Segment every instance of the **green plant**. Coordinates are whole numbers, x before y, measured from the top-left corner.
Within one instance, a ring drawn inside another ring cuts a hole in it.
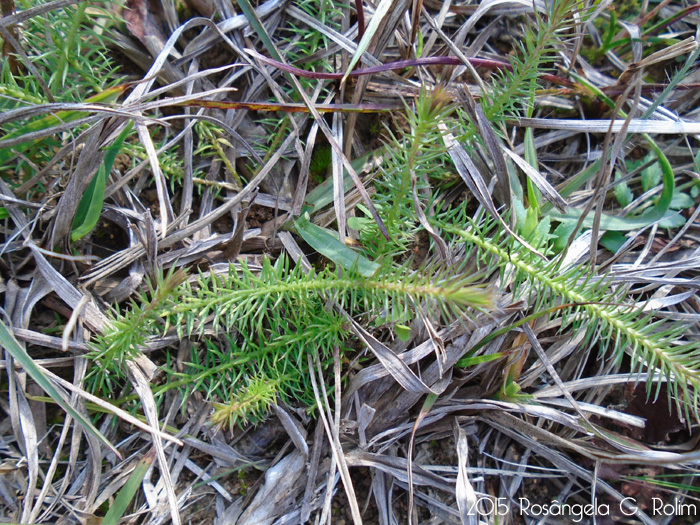
[[[539,194],[528,184],[528,204],[518,201],[515,210],[520,235],[542,252],[537,255],[504,230],[503,223],[483,216],[473,219],[469,201],[454,202],[449,208],[442,205],[442,184],[455,169],[443,141],[443,129],[461,128],[465,137],[474,124],[462,123],[442,90],[422,90],[413,107],[407,106],[404,130],[389,135],[381,176],[376,182],[374,200],[390,236],[386,239],[366,212],[351,223],[360,230],[360,248],[356,252],[302,216],[296,223],[297,231],[309,245],[336,265],[306,273],[300,264],[292,268],[284,256],[273,263],[267,259],[258,273],[245,265],[230,268],[228,275],[201,274],[195,279],[161,293],[157,289],[119,317],[122,329],[102,336],[96,352],[106,369],[121,362],[150,335],[159,335],[171,328],[182,338],[197,337],[184,370],[177,370],[170,360],[164,367],[169,383],[153,388],[157,397],[176,387],[186,396],[194,391],[202,391],[214,404],[214,423],[224,425],[260,420],[277,397],[311,407],[314,403],[306,357],[312,341],[323,367],[328,367],[334,349],[350,347],[349,316],[380,326],[395,326],[404,338],[406,326],[418,311],[447,321],[468,315],[471,308],[487,310],[493,307],[491,291],[473,286],[474,277],[465,272],[495,281],[494,287],[524,300],[531,320],[545,316],[561,335],[586,331],[582,344],[588,352],[595,349],[619,362],[628,353],[632,374],[662,372],[670,382],[669,394],[684,414],[699,417],[700,372],[695,365],[698,345],[683,341],[684,325],[665,323],[627,301],[628,288],[612,285],[611,280],[586,264],[564,266],[557,247],[549,216],[542,217]],[[557,2],[546,17],[537,18],[541,30],[528,29],[520,56],[513,59],[513,70],[496,77],[501,82],[485,100],[484,111],[491,121],[501,123],[506,116],[524,110],[530,115],[538,77],[553,52],[554,37],[565,28],[575,2]],[[434,260],[413,271],[407,253],[410,242],[421,229],[429,227],[442,234],[461,263],[449,270]],[[509,372],[497,397],[527,403],[531,398],[520,390],[517,373]],[[461,364],[481,364],[492,359],[469,354]],[[654,150],[663,172],[665,159],[658,148]],[[647,382],[649,395],[655,394],[653,381]],[[535,165],[538,159],[530,154],[528,160]]]
[[[97,224],[101,215],[103,207],[105,190],[108,177],[116,157],[122,147],[124,140],[131,131],[131,125],[127,125],[120,135],[108,149],[102,165],[98,170],[80,201],[74,221],[71,236],[71,241],[75,241],[90,233]]]
[[[688,75],[699,56],[695,52],[678,72],[648,60],[642,77],[633,68],[606,87],[591,66],[611,78],[636,59],[692,29],[691,8],[646,2],[633,6],[640,33],[612,17],[599,53],[590,53],[584,32],[595,32],[580,0],[530,2],[512,16],[483,3],[478,24],[466,30],[475,18],[445,5],[433,26],[434,4],[396,12],[392,0],[371,3],[371,25],[363,31],[362,1],[348,7],[322,0],[278,4],[243,1],[216,3],[226,40],[179,8],[141,9],[128,28],[137,39],[142,16],[145,43],[161,70],[148,69],[149,56],[133,53],[147,79],[112,88],[111,72],[81,64],[80,51],[100,65],[101,22],[95,5],[83,5],[21,22],[15,30],[30,60],[6,58],[10,79],[0,86],[0,167],[4,180],[2,283],[7,313],[0,326],[6,365],[2,372],[10,456],[22,459],[6,519],[29,523],[92,515],[114,524],[141,516],[143,521],[207,522],[275,511],[267,521],[327,520],[328,509],[340,518],[338,505],[319,507],[305,496],[336,493],[341,477],[355,522],[360,522],[349,470],[394,466],[372,493],[391,521],[390,491],[407,491],[397,515],[416,516],[413,500],[466,520],[463,495],[528,492],[528,478],[546,476],[568,507],[597,496],[622,499],[634,473],[661,477],[662,461],[682,472],[697,454],[673,446],[697,428],[700,350],[695,313],[693,246],[700,162],[690,135],[684,143],[660,133],[641,139],[638,126],[676,90],[673,108],[684,121],[696,105]],[[456,449],[458,468],[411,468],[418,442]],[[333,32],[358,22],[356,69],[339,56],[349,46]],[[686,476],[642,488],[686,497],[694,480]],[[596,134],[599,122],[584,122],[593,118],[631,118],[628,133]],[[469,60],[480,72],[500,70],[481,80],[461,66],[458,49],[482,50]],[[272,494],[306,479],[308,487],[271,507]],[[641,128],[690,131],[693,123],[659,121]],[[360,115],[352,133],[346,111],[378,111],[376,119]],[[337,131],[343,145],[360,158],[343,159],[331,136]],[[509,63],[495,59],[508,45],[522,37]],[[663,17],[674,26],[662,35],[648,25]],[[332,76],[284,68],[277,50],[288,63]],[[123,51],[132,37],[111,33]],[[176,47],[159,54],[157,47],[170,37]],[[642,418],[665,431],[641,431]],[[272,90],[282,105],[260,103]],[[330,476],[306,476],[317,465]],[[229,57],[232,70],[212,66]],[[85,338],[92,349],[86,375]],[[603,467],[619,476],[600,480]],[[38,5],[36,13],[68,2]],[[582,97],[594,103],[575,112]],[[73,487],[90,487],[76,500]],[[449,45],[461,26],[459,47]],[[257,57],[250,47],[278,61]],[[235,426],[263,424],[242,432]],[[128,104],[116,101],[128,89]]]
[[[311,179],[318,184],[325,180],[328,168],[331,166],[332,160],[332,151],[330,147],[325,145],[315,147],[313,152],[309,168]]]
[[[291,33],[291,37],[283,37],[288,44],[285,54],[288,60],[293,63],[298,63],[300,67],[309,71],[319,71],[332,72],[334,68],[327,58],[321,56],[315,59],[315,55],[328,48],[329,43],[328,37],[316,29],[305,24],[301,26],[291,23],[286,30]],[[341,22],[344,16],[342,5],[333,1],[315,0],[304,0],[297,3],[297,7],[315,21],[322,25],[341,32]],[[313,82],[303,78],[299,80],[303,87],[313,89]]]
[[[119,453],[99,430],[94,426],[90,420],[72,406],[65,396],[65,391],[54,383],[53,378],[49,377],[47,370],[37,364],[29,355],[24,347],[18,343],[11,331],[4,322],[0,319],[0,343],[12,358],[23,367],[29,377],[33,379],[52,400],[68,414],[81,424],[82,428],[94,438],[102,442],[119,457]]]
[[[8,59],[3,61],[0,71],[0,112],[5,117],[0,128],[0,168],[3,178],[14,186],[28,189],[28,195],[32,200],[47,189],[41,181],[34,183],[33,176],[48,163],[56,160],[54,155],[94,119],[86,111],[52,108],[50,103],[65,103],[106,104],[115,101],[124,90],[124,86],[116,86],[120,80],[118,68],[106,51],[105,27],[112,23],[112,14],[106,9],[85,3],[48,11],[40,16],[28,18],[20,28],[13,28],[17,42],[26,57],[26,61],[19,60],[13,47],[4,42],[3,51],[12,53]],[[121,146],[123,135],[108,152],[108,159],[93,178],[82,201],[72,231],[73,241],[83,237],[95,227],[102,210],[104,190],[111,166]],[[22,0],[16,6],[21,9],[31,8],[33,3]],[[39,115],[24,123],[24,113]],[[7,216],[5,208],[0,208],[0,216]]]
[[[361,243],[369,248],[371,256],[394,256],[407,251],[420,226],[413,195],[414,191],[425,201],[424,206],[430,207],[435,195],[430,186],[430,179],[449,171],[450,163],[438,124],[442,123],[449,126],[455,122],[450,118],[455,108],[446,93],[439,89],[432,91],[423,89],[415,102],[415,108],[406,107],[406,131],[400,137],[388,130],[389,139],[386,145],[382,174],[376,184],[377,191],[374,201],[389,234],[389,239],[382,237],[375,224],[369,224],[361,230]]]
[[[562,40],[557,38],[571,29],[574,12],[583,8],[581,0],[564,0],[548,3],[546,15],[541,15],[535,10],[535,24],[525,26],[522,40],[517,41],[518,52],[510,56],[511,70],[503,69],[494,74],[494,80],[490,85],[491,91],[486,93],[483,107],[486,118],[497,127],[507,117],[518,114],[532,103],[534,92],[538,85],[538,81],[542,74],[551,70],[551,64],[557,52],[555,45]],[[467,139],[473,134],[473,128],[469,128]]]
[[[664,37],[657,36],[663,29],[693,13],[698,9],[698,5],[692,5],[674,12],[670,17],[653,22],[661,12],[656,13],[656,17],[650,18],[651,13],[643,13],[640,3],[634,0],[628,2],[621,2],[615,5],[609,12],[607,16],[597,18],[593,23],[601,33],[599,46],[585,46],[582,51],[585,57],[592,62],[596,62],[610,52],[615,52],[618,56],[627,58],[631,53],[631,39],[619,21],[622,20],[628,23],[638,24],[641,29],[641,39],[644,44],[644,55],[649,55],[660,49],[670,46],[679,41],[674,34]]]
[[[242,264],[239,270],[232,265],[227,275],[201,274],[196,280],[174,287],[182,278],[177,272],[164,277],[125,312],[117,315],[112,327],[97,340],[94,356],[99,365],[92,376],[93,390],[113,389],[110,379],[119,376],[122,363],[133,356],[151,335],[163,334],[172,326],[182,338],[198,335],[202,342],[201,348],[193,345],[186,371],[178,373],[170,363],[164,367],[170,379],[166,385],[155,388],[156,397],[171,388],[180,388],[185,395],[195,390],[205,393],[215,404],[214,422],[230,425],[240,420],[247,422],[259,420],[278,396],[287,401],[295,400],[307,407],[315,403],[309,379],[306,358],[311,345],[320,356],[324,367],[329,366],[334,348],[343,348],[350,334],[349,319],[340,312],[345,311],[370,320],[392,310],[394,318],[407,319],[423,305],[431,305],[451,320],[467,315],[469,307],[488,308],[491,302],[491,291],[471,285],[471,277],[454,271],[411,271],[406,265],[395,266],[389,262],[370,277],[349,270],[341,277],[329,269],[305,273],[299,265],[291,269],[287,258],[283,256],[273,264],[267,259],[258,274]]]
[[[53,102],[109,102],[122,90],[112,90],[119,82],[118,68],[111,57],[105,53],[107,43],[103,33],[103,25],[111,23],[112,16],[107,10],[85,3],[45,12],[42,16],[29,18],[22,26],[20,42],[33,70],[28,72],[25,64],[18,60],[19,71],[11,71],[10,61],[3,61],[0,77],[0,112]],[[65,111],[53,116],[39,118],[26,125],[19,123],[8,123],[3,126],[4,135],[1,139],[18,138],[31,132],[48,129],[59,124],[85,117],[85,113]],[[50,159],[60,141],[52,135],[39,140],[32,140],[14,147],[14,151],[21,151],[37,165],[41,165]],[[23,169],[32,170],[32,165],[8,148],[0,150],[0,165],[14,168],[17,173]],[[21,0],[17,2],[17,9],[27,9],[33,6],[32,2]]]
[[[199,138],[199,145],[195,151],[195,155],[210,156],[216,156],[225,166],[239,189],[243,187],[243,183],[235,168],[226,154],[223,148],[232,146],[226,139],[221,137],[221,130],[215,125],[206,121],[198,121],[195,125],[195,130]],[[181,177],[171,177],[171,186],[174,192],[175,183],[181,182]],[[181,173],[181,170],[177,170],[173,173]]]
[[[685,223],[685,219],[676,212],[691,208],[694,204],[694,197],[697,197],[697,190],[698,186],[694,180],[688,184],[675,187],[666,217],[659,222],[660,226],[666,228],[675,228],[682,227]],[[636,161],[630,161],[625,164],[628,172],[639,171],[639,184],[643,193],[648,192],[662,183],[663,172],[660,164],[654,155],[650,153],[645,157]],[[614,188],[615,197],[620,205],[624,208],[632,204],[635,198],[635,193],[630,187],[630,183],[622,179],[622,174],[618,171],[615,176],[617,182]],[[654,204],[658,198],[648,200],[644,204],[648,206]]]
[[[562,305],[555,313],[560,332],[573,333],[586,332],[582,344],[587,348],[597,347],[600,352],[621,360],[626,351],[630,357],[631,374],[639,376],[644,369],[649,378],[659,371],[669,380],[669,396],[673,397],[679,411],[700,419],[700,369],[695,365],[700,349],[697,343],[683,341],[686,325],[656,319],[640,307],[625,301],[628,291],[625,286],[613,286],[605,276],[598,276],[586,265],[574,265],[562,269],[560,258],[545,262],[509,236],[503,236],[492,221],[475,223],[462,215],[457,222],[452,215],[435,224],[464,243],[468,254],[472,251],[487,273],[499,271],[502,281],[509,282],[516,297],[525,297],[532,311],[545,312],[553,306]],[[646,381],[649,396],[658,395],[662,382]],[[471,224],[470,228],[457,228],[452,225],[461,221]]]
[[[178,287],[186,278],[184,271],[172,271],[166,274],[156,274],[156,282],[148,284],[147,291],[140,292],[136,298],[131,301],[129,311],[122,313],[116,312],[111,324],[96,340],[95,346],[97,350],[91,356],[98,365],[91,370],[89,377],[93,391],[110,392],[116,390],[116,382],[124,377],[123,365],[125,360],[133,358],[145,344],[149,335],[153,333],[162,320],[160,309],[165,301],[176,294]]]

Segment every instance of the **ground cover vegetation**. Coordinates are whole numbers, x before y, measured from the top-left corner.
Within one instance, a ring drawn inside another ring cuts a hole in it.
[[[697,277],[700,176],[697,60],[698,5],[681,1],[615,3],[577,0],[472,3],[392,0],[349,4],[329,1],[101,2],[1,0],[0,143],[0,216],[2,223],[1,410],[0,520],[13,522],[148,523],[523,523],[533,519],[695,523],[697,519],[697,441],[700,407]]]

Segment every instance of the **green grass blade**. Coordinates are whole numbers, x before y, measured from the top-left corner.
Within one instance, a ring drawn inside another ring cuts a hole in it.
[[[94,426],[90,421],[72,407],[69,403],[54,386],[41,369],[27,353],[17,341],[4,322],[0,320],[0,343],[24,369],[35,382],[58,404],[72,417],[83,426],[85,430],[94,436],[105,445],[120,458],[122,457],[117,450]]]
[[[126,483],[122,488],[102,521],[102,525],[116,525],[124,514],[140,487],[143,479],[146,473],[154,461],[156,456],[156,449],[151,449],[137,464]]]
[[[468,356],[461,359],[456,363],[456,367],[466,368],[493,361],[506,357],[508,355],[504,352],[491,354],[475,356]]]
[[[104,163],[99,169],[88,186],[80,202],[71,233],[71,241],[75,242],[91,232],[98,221],[102,211],[107,178],[106,167]]]
[[[130,122],[114,142],[108,149],[102,165],[94,176],[80,202],[75,217],[71,234],[71,241],[75,242],[86,235],[90,233],[97,224],[101,215],[104,203],[104,197],[107,180],[115,159],[121,149],[125,139],[131,131],[132,126]]]
[[[282,62],[282,58],[277,51],[276,46],[275,46],[252,6],[248,0],[238,0],[238,5],[266,49],[275,60]]]
[[[662,219],[669,209],[675,189],[675,180],[672,167],[668,159],[658,145],[649,139],[649,144],[656,154],[661,167],[663,176],[662,180],[663,184],[662,194],[654,206],[646,212],[637,217],[618,217],[605,214],[601,214],[600,229],[614,231],[630,231],[643,228]],[[565,214],[560,214],[553,212],[549,215],[554,219],[561,221],[578,221],[582,210],[572,210]],[[583,225],[590,228],[593,223],[593,217],[589,216],[584,219]]]

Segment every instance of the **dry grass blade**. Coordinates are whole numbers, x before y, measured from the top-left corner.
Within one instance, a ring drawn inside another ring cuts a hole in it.
[[[160,439],[169,441],[177,445],[181,446],[183,442],[181,440],[161,431],[157,428],[153,428],[145,424],[137,418],[122,410],[82,390],[48,371],[43,371],[47,376],[58,384],[82,398],[98,406],[108,412],[116,415],[135,427],[139,428],[150,434],[158,435]],[[119,455],[115,448],[114,452],[118,457]]]
[[[316,108],[314,104],[307,95],[296,77],[289,75],[296,91],[302,99],[325,136],[334,153],[340,160],[344,168],[350,175],[356,187],[370,211],[373,218],[386,238],[388,238],[388,234],[381,218],[367,192],[361,179],[335,139],[331,130]],[[271,52],[279,58],[279,54],[272,44]]]
[[[463,89],[460,92],[460,99],[462,99],[462,104],[467,112],[483,140],[487,149],[489,157],[492,159],[495,169],[495,194],[499,203],[508,209],[512,207],[511,185],[510,185],[507,167],[501,154],[501,149],[504,148],[500,144],[497,136],[486,116],[481,106],[477,103],[469,90]]]
[[[118,456],[118,452],[113,446],[92,424],[89,420],[73,408],[67,401],[59,390],[55,388],[50,379],[55,378],[51,373],[36,364],[17,341],[4,323],[0,320],[0,342],[2,346],[23,368],[26,373],[58,404],[84,427],[86,432],[94,436],[106,445]],[[25,425],[29,425],[30,419],[26,419],[31,413],[23,412],[18,404],[17,409],[12,411],[13,414],[21,414],[25,419]],[[21,403],[25,396],[17,391],[18,398],[13,402],[11,397],[11,403]],[[28,513],[31,508],[31,503],[27,503],[24,513]],[[18,417],[15,428],[19,428],[22,419]],[[35,444],[28,452],[37,453]],[[28,427],[24,430],[31,436],[30,428]],[[14,382],[13,373],[9,381]]]
[[[599,501],[611,506],[610,519],[654,523],[653,499],[693,503],[700,396],[697,220],[700,214],[697,42],[698,8],[671,2],[589,6],[577,0],[451,2],[394,0],[346,5],[331,1],[198,0],[176,10],[174,2],[129,2],[132,10],[60,0],[36,7],[17,0],[18,13],[0,18],[5,52],[15,48],[0,76],[0,279],[5,319],[0,327],[6,420],[0,423],[4,473],[0,478],[0,522],[33,522],[102,519],[107,522],[192,523],[479,523],[577,517],[565,510]],[[532,516],[527,500],[557,507],[559,516]],[[479,515],[485,502],[500,515]],[[503,500],[513,504],[508,516],[500,516]]]
[[[435,391],[427,385],[400,359],[388,348],[380,342],[353,320],[351,320],[353,328],[357,335],[379,360],[385,368],[388,373],[404,388],[410,392],[424,394],[430,394],[437,395],[441,391]]]
[[[56,214],[50,238],[50,247],[68,247],[68,238],[82,198],[93,178],[103,162],[106,151],[101,149],[104,140],[105,122],[102,120],[90,130],[85,146],[80,155],[77,165],[64,193],[57,206]],[[34,250],[35,254],[39,252]]]
[[[55,452],[46,474],[45,480],[53,480],[58,469],[62,454],[63,448],[69,432],[71,431],[73,421],[70,416],[67,416],[61,432]],[[29,518],[28,522],[42,522],[41,518],[37,519],[44,505],[45,500],[48,495],[49,491],[53,489],[52,484],[45,481],[40,493],[37,497],[35,506]],[[57,494],[54,494],[54,503],[51,504],[45,514],[49,512],[52,506],[56,504],[58,499]]]
[[[340,242],[344,243],[346,239],[347,229],[347,220],[346,205],[344,191],[344,182],[342,161],[338,152],[334,150],[332,153],[333,201],[337,224],[338,237]],[[341,123],[341,118],[339,113],[333,113],[332,130],[337,144],[343,144],[343,137]]]
[[[182,60],[184,61],[194,58],[205,50],[222,35],[237,30],[243,29],[249,25],[249,21],[245,14],[239,14],[224,20],[215,26],[215,33],[209,32],[205,32],[190,42],[185,49]],[[258,17],[262,19],[279,10],[282,0],[269,0],[259,6],[255,11]]]
[[[19,390],[15,390],[16,398],[16,407],[19,415],[21,430],[20,434],[23,438],[22,449],[23,447],[28,466],[28,471],[29,475],[26,496],[23,506],[21,521],[28,522],[31,515],[34,504],[34,496],[38,488],[39,474],[38,435],[37,437],[35,422],[30,408],[24,393]]]
[[[592,473],[581,466],[571,461],[563,455],[554,451],[545,444],[540,444],[532,439],[533,435],[527,433],[534,428],[505,414],[501,414],[493,418],[491,424],[505,434],[522,443],[528,448],[547,458],[552,463],[570,474],[591,482],[595,479]],[[624,507],[626,512],[635,512],[635,517],[639,519],[646,525],[652,525],[656,522],[640,509],[635,509],[632,503],[625,500],[625,496],[618,492],[607,483],[601,480],[597,480],[597,486],[604,492],[617,499]]]
[[[374,454],[359,450],[354,450],[346,455],[348,463],[351,466],[375,468],[390,475],[403,483],[408,483],[408,463],[406,458],[392,457],[380,454]],[[426,470],[418,466],[414,465],[412,469],[413,475],[413,481],[416,485],[433,487],[437,489],[445,491],[449,493],[453,491],[454,487],[452,483],[443,477]]]
[[[543,259],[547,258],[511,229],[498,212],[481,174],[463,147],[457,142],[452,134],[444,132],[443,136],[450,155],[460,176],[467,186],[473,193],[479,201],[481,205],[489,211],[491,215],[497,218],[505,230],[521,244]]]
[[[487,0],[480,3],[478,7],[469,18],[461,30],[467,32],[471,30],[482,17],[486,15],[488,11],[494,9],[503,4],[513,4],[521,6],[524,10],[531,11],[534,9],[543,10],[543,3],[539,2],[529,2],[526,0]]]
[[[128,363],[128,371],[131,382],[139,395],[147,421],[154,429],[158,429],[159,423],[158,412],[153,394],[150,388],[150,379],[136,361]],[[159,433],[152,433],[153,443],[156,454],[160,467],[161,479],[163,483],[170,508],[170,515],[174,525],[179,525],[181,522],[179,506],[171,477],[169,463],[166,457],[162,441]]]
[[[170,198],[167,192],[165,179],[160,168],[158,157],[154,146],[150,136],[145,126],[137,124],[136,127],[141,141],[145,146],[154,176],[159,204],[160,220],[161,231],[160,235],[163,240],[167,233],[169,224],[173,214],[170,202]]]
[[[517,164],[519,168],[525,172],[538,188],[546,199],[550,202],[559,210],[564,212],[567,206],[566,202],[559,194],[553,186],[535,169],[521,157],[514,152],[503,146],[503,151]]]
[[[32,252],[40,272],[56,293],[72,308],[76,310],[83,300],[84,295],[82,294],[55,269],[47,260],[39,249],[34,244],[30,242],[28,246]],[[102,331],[109,321],[105,315],[91,302],[87,304],[81,309],[80,317],[91,327],[97,331]]]
[[[361,524],[362,520],[352,481],[349,474],[347,461],[339,439],[339,428],[335,425],[331,427],[329,415],[330,408],[324,400],[328,400],[328,396],[325,390],[325,385],[321,382],[321,389],[318,388],[314,369],[317,368],[314,364],[320,364],[312,361],[311,355],[307,356],[309,367],[311,371],[311,378],[317,403],[320,408],[319,413],[324,426],[325,431],[332,450],[334,460],[338,466],[351,511],[352,519],[355,524]]]
[[[469,480],[466,467],[468,460],[468,446],[466,433],[459,425],[455,423],[455,431],[457,435],[455,440],[457,445],[458,468],[458,472],[456,484],[456,498],[462,524],[467,525],[476,525],[479,521],[477,513],[473,510],[477,508],[477,496]]]
[[[285,430],[294,444],[301,453],[308,458],[309,454],[309,449],[306,440],[306,433],[302,426],[283,408],[278,405],[274,405],[274,409],[277,416],[280,420]]]
[[[305,456],[297,451],[285,457],[282,461],[267,470],[265,474],[265,483],[246,510],[239,519],[239,523],[258,523],[262,525],[271,525],[293,501],[295,490],[300,490],[302,486],[302,478],[305,465]]]
[[[610,130],[613,134],[622,132],[625,120],[587,120],[583,121],[575,120],[531,118],[521,118],[517,122],[519,126],[540,129],[546,129],[575,131],[583,133],[606,133]],[[695,122],[680,122],[649,120],[631,119],[625,130],[630,133],[670,134],[674,135],[679,134],[700,135],[700,125]]]

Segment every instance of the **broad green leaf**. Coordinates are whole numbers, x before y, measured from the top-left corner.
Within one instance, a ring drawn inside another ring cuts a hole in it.
[[[318,252],[338,265],[347,270],[352,270],[357,271],[362,275],[366,277],[370,277],[376,273],[380,265],[368,259],[356,252],[333,236],[330,232],[310,222],[307,213],[295,220],[295,224],[298,232],[307,243]]]
[[[94,426],[90,421],[72,407],[70,403],[65,399],[42,370],[26,352],[22,346],[18,343],[14,336],[2,320],[0,320],[0,343],[23,368],[26,372],[45,392],[73,418],[82,425],[83,429],[91,434],[104,444],[120,458],[122,457],[117,450]]]
[[[550,217],[546,216],[539,221],[536,227],[532,238],[532,242],[534,246],[538,247],[545,246],[547,242],[552,236],[550,233],[551,229],[551,221]]]
[[[525,235],[525,229],[526,225],[527,213],[522,201],[517,198],[513,198],[513,207],[515,212],[516,218],[517,230],[520,235]]]
[[[626,182],[619,182],[614,187],[614,193],[617,200],[620,206],[624,208],[630,204],[633,200],[634,196],[629,186]],[[622,177],[620,173],[616,172],[615,176],[615,180],[618,180]]]
[[[607,231],[600,239],[600,244],[613,253],[617,253],[618,251],[627,240],[627,237],[622,233],[618,231]]]
[[[354,216],[350,216],[352,217],[348,217],[347,223],[348,227],[354,230],[358,231],[362,231],[366,227],[368,223],[367,219]]]
[[[523,237],[527,239],[531,239],[538,225],[538,214],[536,209],[532,207],[528,207],[527,210],[525,224],[523,230]]]
[[[666,217],[659,221],[659,227],[669,229],[674,229],[683,227],[686,223],[686,219],[680,214],[676,212],[669,212]]]
[[[646,192],[658,185],[661,181],[662,177],[662,173],[661,168],[658,162],[655,162],[641,172],[641,179],[642,189]],[[652,160],[652,156],[647,156],[646,161]]]
[[[555,239],[552,246],[553,250],[557,253],[561,253],[566,247],[569,238],[570,238],[576,227],[576,221],[563,221],[554,229],[553,235]]]
[[[410,327],[400,324],[396,324],[394,328],[395,332],[400,341],[406,342],[410,339],[411,331]]]
[[[676,210],[681,210],[686,209],[691,207],[695,204],[693,199],[687,194],[682,192],[678,191],[674,193],[670,206],[671,209]]]

